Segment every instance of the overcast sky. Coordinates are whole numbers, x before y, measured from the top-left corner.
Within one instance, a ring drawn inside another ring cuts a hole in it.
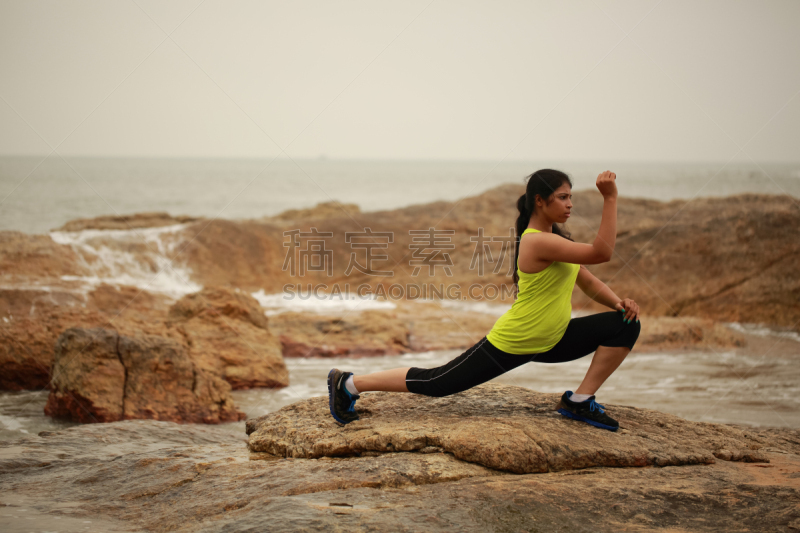
[[[55,149],[60,155],[270,157],[286,152],[290,157],[456,159],[528,159],[702,161],[800,161],[800,1],[762,2],[633,1],[629,2],[471,2],[450,0],[267,2],[107,0],[95,2],[0,2],[0,154],[46,154]]]

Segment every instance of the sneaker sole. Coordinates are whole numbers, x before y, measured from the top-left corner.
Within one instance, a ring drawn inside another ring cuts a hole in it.
[[[333,403],[334,399],[334,387],[333,382],[335,375],[336,369],[332,369],[328,374],[327,383],[329,395],[329,409],[332,416],[336,421],[342,424],[346,424],[350,422],[341,419],[335,414],[334,409]]]
[[[618,427],[606,425],[580,416],[560,407],[557,411],[562,415],[575,420],[581,421],[600,428],[615,432],[618,430]]]

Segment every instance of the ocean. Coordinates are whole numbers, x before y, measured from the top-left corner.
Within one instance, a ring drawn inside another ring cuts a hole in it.
[[[133,159],[71,158],[0,157],[0,229],[43,234],[73,219],[108,215],[163,211],[173,215],[243,219],[270,216],[291,208],[302,208],[333,200],[356,204],[364,211],[390,209],[439,200],[452,200],[475,195],[504,183],[524,183],[524,177],[543,166],[565,171],[573,178],[574,190],[593,188],[597,174],[605,170],[616,171],[620,196],[666,200],[745,193],[787,194],[800,199],[800,164],[711,164],[580,162],[464,161],[314,160]]]

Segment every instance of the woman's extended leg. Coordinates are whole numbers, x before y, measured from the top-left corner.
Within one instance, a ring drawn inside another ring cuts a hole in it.
[[[594,395],[600,387],[606,380],[619,366],[631,350],[626,347],[618,347],[598,346],[586,375],[580,385],[575,392],[577,394]]]
[[[530,356],[519,356],[505,353],[492,346],[485,337],[461,354],[444,365],[429,369],[410,367],[397,368],[364,375],[357,375],[334,368],[328,374],[329,406],[332,416],[339,422],[345,424],[359,419],[354,407],[361,392],[376,391],[408,392],[437,397],[447,396],[463,391],[490,380],[530,360]]]
[[[406,376],[410,367],[404,367],[372,373],[364,375],[354,375],[353,382],[360,395],[361,392],[376,391],[409,392],[406,383]]]

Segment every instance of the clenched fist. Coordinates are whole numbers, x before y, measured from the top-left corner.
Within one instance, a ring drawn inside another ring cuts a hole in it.
[[[605,171],[598,175],[596,185],[604,198],[617,198],[616,174],[610,171]]]

